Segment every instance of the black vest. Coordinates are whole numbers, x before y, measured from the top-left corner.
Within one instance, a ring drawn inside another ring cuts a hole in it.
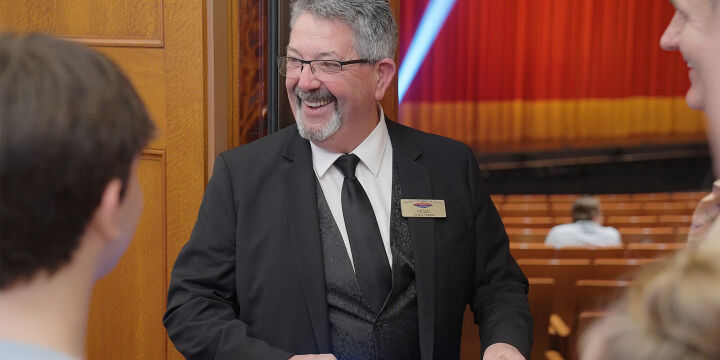
[[[328,312],[332,353],[340,360],[415,360],[420,358],[417,302],[412,239],[406,219],[402,217],[400,207],[401,191],[395,168],[393,172],[390,229],[390,244],[393,261],[392,266],[392,290],[379,314],[375,314],[363,297],[340,232],[324,197],[321,187],[316,179],[317,197],[327,293]]]

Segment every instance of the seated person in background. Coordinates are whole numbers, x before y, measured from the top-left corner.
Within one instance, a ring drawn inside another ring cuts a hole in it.
[[[595,197],[585,195],[580,197],[573,203],[572,210],[573,223],[558,225],[552,228],[546,237],[545,244],[551,246],[558,248],[573,246],[583,246],[596,247],[617,246],[622,244],[619,232],[615,228],[602,226],[603,218],[599,200]]]
[[[582,335],[579,352],[582,360],[622,360],[626,359],[643,360],[695,360],[720,359],[720,260],[720,239],[714,238],[699,245],[686,248],[666,261],[650,265],[645,271],[640,273],[627,293],[604,317],[591,325]]]
[[[137,175],[139,153],[153,134],[154,128],[146,109],[128,80],[114,64],[102,55],[84,46],[41,35],[12,35],[0,33],[0,226],[0,357],[4,360],[27,359],[62,360],[83,358],[90,299],[94,283],[113,269],[130,242],[140,215],[143,201]]]

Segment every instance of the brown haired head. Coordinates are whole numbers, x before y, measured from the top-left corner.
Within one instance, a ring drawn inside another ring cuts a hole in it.
[[[0,196],[2,203],[0,210],[0,289],[29,279],[41,271],[51,274],[69,261],[93,212],[98,205],[106,185],[114,178],[126,183],[133,160],[153,135],[154,127],[144,106],[130,82],[109,59],[88,47],[42,35],[22,35],[0,34]]]
[[[589,220],[593,220],[601,213],[600,202],[596,197],[587,195],[582,195],[576,199],[572,207],[572,213],[573,221]]]

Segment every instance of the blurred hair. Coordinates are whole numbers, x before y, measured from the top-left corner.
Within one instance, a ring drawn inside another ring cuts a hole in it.
[[[600,202],[596,197],[587,195],[582,195],[575,200],[572,207],[572,213],[573,221],[587,220],[591,220],[597,216],[600,212]]]
[[[103,55],[85,46],[38,34],[22,35],[0,34],[0,202],[0,290],[9,287],[17,282],[26,281],[42,271],[52,274],[71,259],[88,222],[98,205],[108,183],[113,179],[120,179],[125,190],[132,162],[154,133],[154,126],[143,104],[130,82],[114,64]]]
[[[397,47],[398,32],[396,23],[387,0],[295,0],[291,5],[291,19],[290,24],[291,28],[302,12],[308,12],[313,15],[322,18],[342,21],[351,27],[354,37],[354,47],[359,56],[364,59],[375,62],[385,58],[393,58]]]
[[[640,274],[623,299],[612,308],[607,315],[590,326],[582,335],[580,351],[582,360],[609,360],[632,359],[640,360],[711,359],[720,359],[720,260],[720,239],[709,239],[704,244],[680,251],[667,261],[654,264]]]

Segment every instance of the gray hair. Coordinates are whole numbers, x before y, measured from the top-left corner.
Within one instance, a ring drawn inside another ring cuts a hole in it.
[[[320,18],[340,20],[349,25],[353,31],[354,37],[353,45],[356,51],[361,58],[374,62],[378,61],[384,58],[393,58],[397,47],[398,32],[396,23],[387,0],[295,0],[291,5],[291,17],[290,24],[291,28],[302,12],[307,12]]]

